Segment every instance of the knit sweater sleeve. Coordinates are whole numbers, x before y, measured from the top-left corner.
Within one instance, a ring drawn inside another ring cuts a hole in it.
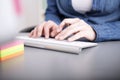
[[[96,37],[95,41],[98,42],[112,40],[120,40],[120,21],[115,21],[117,22],[106,23],[97,25],[93,24],[91,24],[91,27],[95,30],[96,34]]]
[[[55,22],[56,24],[60,24],[61,20],[59,16],[59,14],[56,3],[56,0],[47,0],[47,7],[45,15],[45,19],[46,21],[51,20]]]
[[[118,11],[115,11],[118,13],[115,15],[113,15],[117,17],[115,21],[114,20],[112,21],[107,22],[99,24],[90,24],[93,29],[94,29],[96,33],[96,37],[95,41],[98,42],[105,41],[116,40],[120,40],[120,13],[119,15],[120,11],[120,0],[113,0],[115,1],[111,0],[93,0],[93,10],[97,11],[106,12],[108,13],[112,11],[110,10],[114,10],[117,8],[114,6],[118,6],[119,5]],[[108,4],[110,5],[112,6],[108,6]],[[110,16],[109,18],[111,18]]]

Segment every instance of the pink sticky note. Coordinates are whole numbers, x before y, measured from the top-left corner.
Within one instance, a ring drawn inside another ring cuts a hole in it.
[[[0,50],[1,50],[14,46],[21,44],[25,43],[24,42],[20,40],[16,40],[14,41],[0,46]]]

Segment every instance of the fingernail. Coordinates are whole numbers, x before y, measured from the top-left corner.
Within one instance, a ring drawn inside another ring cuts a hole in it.
[[[63,40],[63,37],[60,37],[59,40]]]
[[[32,34],[28,34],[29,38],[31,35]]]
[[[55,38],[56,39],[58,39],[57,35]]]
[[[71,40],[73,39],[68,39],[69,42],[73,41]]]
[[[54,38],[57,39],[57,37]]]
[[[44,37],[47,39],[50,37],[46,36]]]

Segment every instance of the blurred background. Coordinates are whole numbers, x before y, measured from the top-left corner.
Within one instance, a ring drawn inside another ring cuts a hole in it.
[[[21,30],[25,28],[30,27],[36,25],[40,23],[44,20],[44,14],[46,7],[46,0],[0,0],[0,45],[5,43],[9,41],[15,37],[16,33],[17,33]]]

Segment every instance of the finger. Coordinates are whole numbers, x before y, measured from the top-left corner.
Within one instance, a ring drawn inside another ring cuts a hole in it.
[[[32,30],[29,36],[33,38],[35,35],[34,36],[35,31],[34,33],[35,29],[34,27],[34,30]]]
[[[71,34],[72,34],[73,31],[69,28],[71,27],[67,27],[67,28],[60,32],[55,38],[55,39],[62,40]]]
[[[69,25],[70,23],[71,25],[71,19],[64,19],[59,26],[57,30],[57,32],[63,31],[62,30],[64,27]]]
[[[48,22],[44,27],[44,32],[45,38],[49,38],[50,34],[50,30],[51,28],[54,24],[52,22]]]
[[[45,38],[49,38],[49,28],[50,27],[46,26],[44,28],[44,34]]]
[[[59,26],[55,24],[52,28],[51,35],[51,37],[55,37],[57,33],[57,27]]]
[[[55,39],[62,40],[77,32],[80,31],[78,26],[77,25],[79,24],[74,24],[70,26],[65,29],[58,34],[55,38]]]
[[[65,26],[66,23],[64,21],[62,22],[61,23],[59,27],[58,26],[57,32],[63,31],[62,30]]]
[[[75,18],[73,19],[64,19],[59,26],[57,30],[57,32],[59,32],[66,26],[70,26],[68,25],[73,24],[81,20],[79,18]]]
[[[57,30],[55,30],[51,32],[51,37],[55,37],[57,34]]]
[[[37,33],[37,37],[40,37],[42,35],[43,29],[44,26],[46,22],[44,22],[40,25],[39,25]]]
[[[71,37],[67,39],[69,40],[67,41],[74,41],[81,38],[85,37],[84,33],[83,32],[79,32],[77,33]]]
[[[36,27],[33,32],[33,36],[31,37],[36,38],[37,34],[37,27]]]
[[[29,35],[29,37],[32,37],[33,35],[33,31],[35,30],[32,30]]]

